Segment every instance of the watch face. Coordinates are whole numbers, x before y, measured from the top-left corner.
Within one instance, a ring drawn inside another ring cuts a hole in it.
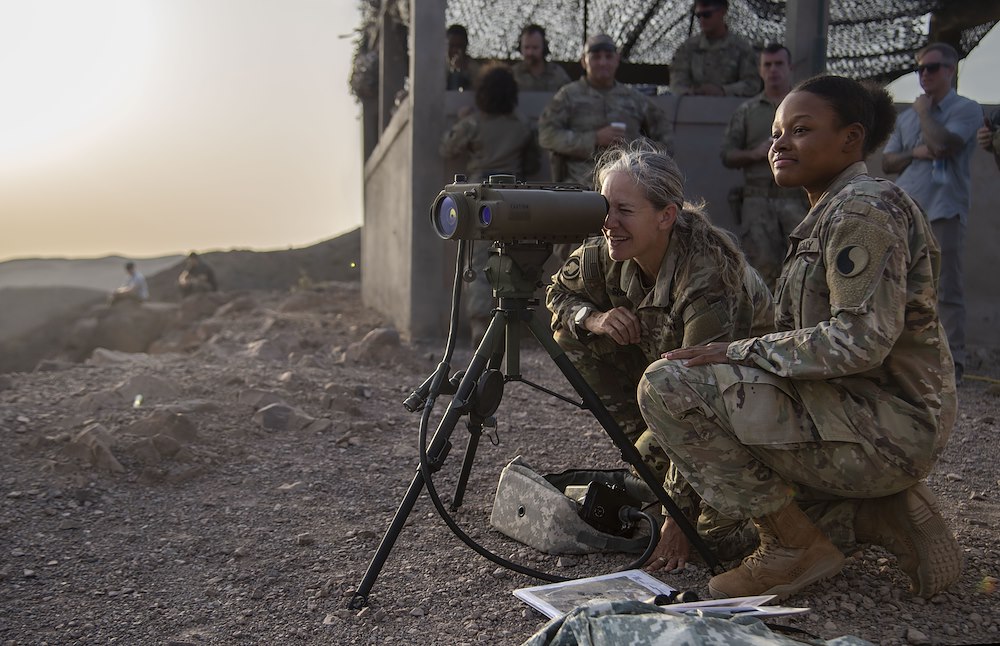
[[[584,306],[579,309],[575,315],[574,322],[578,325],[582,324],[582,323],[590,313],[591,308]]]

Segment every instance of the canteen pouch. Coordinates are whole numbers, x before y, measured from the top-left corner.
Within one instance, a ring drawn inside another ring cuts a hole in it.
[[[580,515],[581,504],[563,493],[568,486],[579,490],[593,482],[606,483],[624,491],[624,495],[639,509],[656,501],[655,496],[644,483],[624,470],[572,470],[543,476],[535,472],[518,456],[505,466],[501,473],[489,523],[505,535],[542,552],[553,554],[583,554],[599,552],[617,552],[642,553],[649,543],[648,531],[630,538],[605,532],[587,523]]]

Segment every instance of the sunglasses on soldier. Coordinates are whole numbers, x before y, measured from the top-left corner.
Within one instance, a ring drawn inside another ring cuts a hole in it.
[[[947,67],[951,67],[951,65],[945,63],[939,62],[933,62],[935,63],[924,64],[918,65],[914,72],[919,76],[925,71],[931,74],[937,73],[942,66]]]

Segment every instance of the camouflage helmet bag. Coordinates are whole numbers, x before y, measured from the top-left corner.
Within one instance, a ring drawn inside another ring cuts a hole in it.
[[[574,470],[543,476],[535,472],[518,456],[505,466],[500,476],[490,521],[491,525],[507,536],[545,553],[554,554],[582,554],[606,551],[642,553],[648,544],[648,533],[630,539],[603,532],[587,523],[579,514],[580,503],[564,494],[565,487],[584,486],[596,481],[624,487],[628,495],[640,506],[645,502],[655,502],[655,497],[646,485],[624,470]]]

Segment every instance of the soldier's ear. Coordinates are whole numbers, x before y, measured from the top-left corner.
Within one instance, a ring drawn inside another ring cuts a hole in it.
[[[859,122],[855,122],[845,127],[844,152],[853,152],[862,148],[865,134],[864,128]]]
[[[658,228],[662,230],[670,230],[676,221],[678,213],[678,205],[673,203],[668,205],[658,213]]]

